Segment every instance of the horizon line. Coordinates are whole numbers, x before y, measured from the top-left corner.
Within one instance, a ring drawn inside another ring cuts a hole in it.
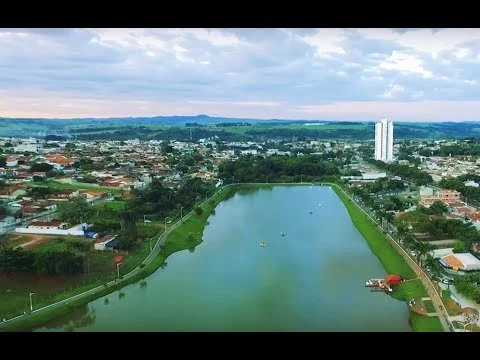
[[[329,120],[323,119],[299,119],[277,118],[269,118],[265,119],[259,118],[232,117],[220,116],[212,116],[204,114],[198,114],[196,115],[164,115],[142,116],[127,116],[93,117],[67,117],[63,118],[59,117],[6,117],[0,116],[0,120],[38,120],[53,121],[62,120],[66,121],[81,120],[100,120],[98,121],[106,120],[129,119],[146,119],[180,117],[189,117],[193,118],[198,117],[203,117],[215,119],[247,120],[254,121],[284,121],[319,122],[375,122],[384,119],[388,119],[388,121],[397,122],[420,122],[425,123],[452,122],[456,123],[461,122],[480,122],[480,120],[427,120],[409,119],[397,119],[397,120],[387,117],[380,117],[368,120],[362,119],[355,120],[349,119],[333,119]]]

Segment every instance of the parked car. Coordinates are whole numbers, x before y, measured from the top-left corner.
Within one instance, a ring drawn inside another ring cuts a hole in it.
[[[450,278],[445,277],[443,278],[442,278],[441,282],[445,284],[451,284],[455,281],[454,280]]]

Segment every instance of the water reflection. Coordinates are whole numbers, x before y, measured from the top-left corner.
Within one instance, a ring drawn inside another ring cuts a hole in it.
[[[94,324],[96,320],[96,313],[95,309],[91,307],[87,304],[76,308],[75,308],[66,316],[61,317],[54,319],[50,321],[44,325],[46,329],[53,329],[57,330],[62,329],[68,332],[73,332],[77,329],[90,326]]]

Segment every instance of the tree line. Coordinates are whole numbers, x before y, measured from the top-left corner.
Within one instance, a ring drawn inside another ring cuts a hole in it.
[[[340,173],[339,169],[346,161],[346,159],[338,158],[329,162],[325,158],[329,155],[278,156],[280,155],[274,155],[267,157],[248,155],[244,155],[233,161],[225,161],[219,165],[219,177],[226,183],[273,182],[305,182],[320,181],[328,176],[334,179],[338,178]]]
[[[421,170],[414,166],[402,165],[394,163],[386,163],[382,161],[370,158],[365,160],[376,167],[394,175],[401,177],[401,178],[412,182],[417,185],[427,185],[433,183],[433,178],[427,173]]]

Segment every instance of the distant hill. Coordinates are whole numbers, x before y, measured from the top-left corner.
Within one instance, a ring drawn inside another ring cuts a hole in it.
[[[123,140],[129,138],[155,139],[192,138],[215,136],[231,140],[236,139],[283,138],[346,139],[373,139],[373,123],[375,119],[370,121],[293,120],[271,119],[267,120],[243,118],[213,117],[203,114],[192,116],[119,117],[99,118],[50,119],[40,118],[0,118],[0,136],[9,136],[26,137],[33,136],[53,139],[68,138],[75,138],[87,140],[102,139],[119,139]],[[464,138],[480,138],[480,122],[407,122],[395,121],[395,138],[400,139],[416,138],[423,139]],[[240,129],[237,124],[249,125]],[[322,126],[303,126],[307,124],[312,125],[317,124]]]

